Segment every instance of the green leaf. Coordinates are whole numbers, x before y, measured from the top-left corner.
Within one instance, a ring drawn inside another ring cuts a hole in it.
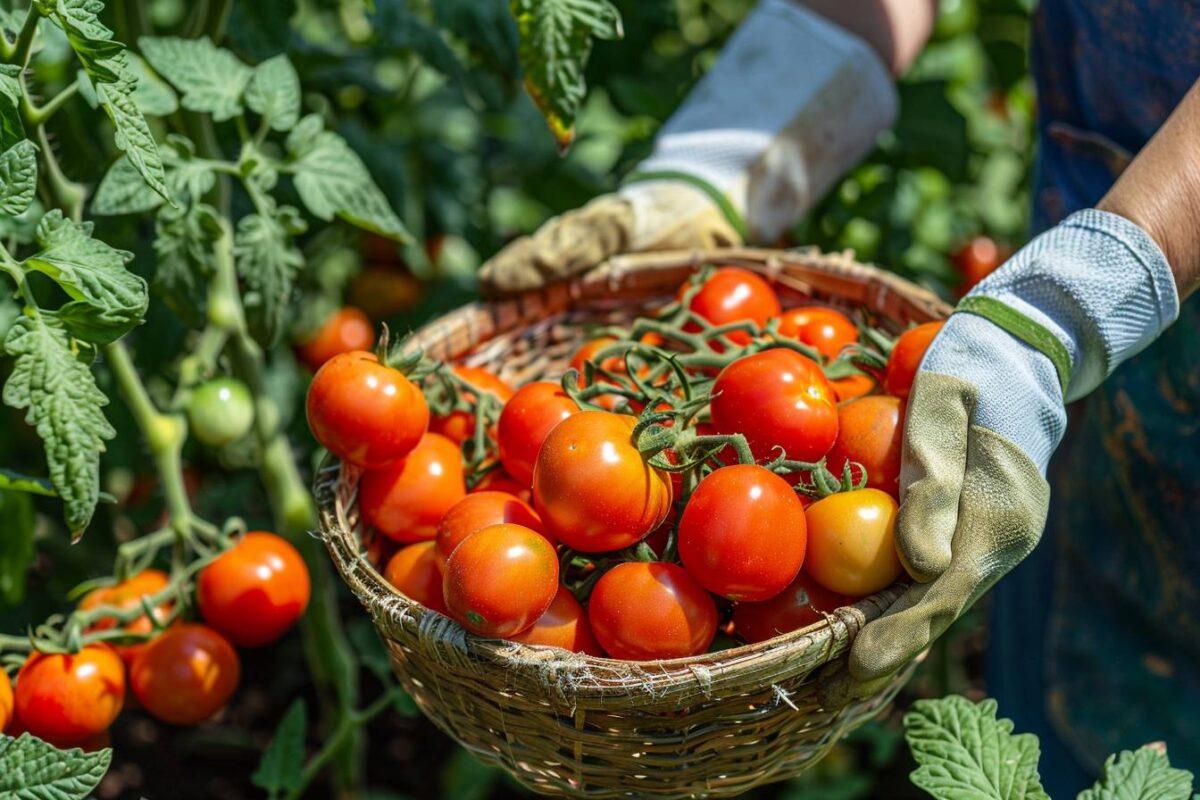
[[[149,185],[162,196],[167,197],[162,160],[157,145],[146,121],[133,96],[136,86],[136,79],[128,75],[119,82],[97,86],[97,99],[116,129],[114,139],[117,148],[123,151]]]
[[[122,43],[113,41],[113,32],[99,20],[98,13],[104,9],[104,3],[100,0],[58,0],[42,4],[51,9],[48,18],[64,31],[70,44],[94,84],[115,83],[121,80],[125,62],[113,62],[126,49]]]
[[[16,471],[0,468],[0,491],[5,490],[50,497],[58,496],[53,486],[47,479],[38,477],[25,475]]]
[[[18,738],[0,735],[0,797],[15,800],[81,800],[89,795],[107,772],[111,759],[111,749],[106,748],[92,753],[86,753],[79,749],[59,750],[26,732]]]
[[[179,103],[177,95],[170,85],[149,68],[144,59],[133,53],[129,53],[129,65],[137,82],[133,97],[135,104],[142,113],[154,116],[166,116],[175,112]]]
[[[392,48],[410,50],[419,55],[424,63],[451,78],[461,77],[462,65],[454,51],[446,42],[439,28],[427,23],[411,10],[403,0],[377,0],[375,13],[370,18],[371,25],[382,41]]]
[[[266,348],[274,344],[285,326],[286,316],[291,307],[296,275],[304,266],[304,257],[292,242],[290,228],[294,229],[300,221],[296,209],[285,206],[279,210],[279,217],[275,218],[252,214],[242,218],[238,224],[234,240],[234,251],[238,272],[245,282],[244,303],[251,333]]]
[[[12,216],[20,216],[30,205],[37,189],[37,148],[30,140],[22,140],[0,154],[0,211]]]
[[[32,499],[29,494],[22,491],[10,491],[0,490],[0,530],[4,531],[0,537],[0,607],[14,607],[23,602],[25,594],[27,572],[35,554],[34,541],[34,513]],[[0,469],[0,487],[8,480],[6,471]],[[34,479],[24,479],[19,485],[41,485]]]
[[[1091,788],[1080,793],[1076,800],[1188,800],[1192,797],[1193,775],[1188,771],[1171,767],[1166,753],[1159,748],[1145,746],[1135,751],[1124,751],[1107,759],[1101,779]]]
[[[35,241],[35,237],[37,226],[44,214],[44,209],[40,201],[35,197],[28,208],[19,215],[10,216],[0,211],[0,240],[6,240],[12,239],[19,244],[29,244]]]
[[[184,39],[176,37],[143,37],[138,41],[143,55],[153,68],[182,93],[182,105],[189,110],[211,114],[215,121],[225,121],[241,113],[243,95],[254,72],[229,51],[219,48],[207,37],[196,39]]]
[[[197,204],[182,210],[163,208],[156,217],[156,233],[153,246],[156,256],[155,286],[163,293],[168,305],[190,325],[195,326],[203,322],[205,305],[206,284],[214,272],[213,255],[215,244],[221,233],[216,211],[205,204]]]
[[[3,401],[15,409],[26,409],[25,421],[34,427],[44,443],[51,481],[65,505],[65,519],[73,536],[82,532],[90,521],[99,497],[99,456],[105,449],[104,441],[116,434],[101,411],[109,400],[97,387],[89,367],[78,357],[66,332],[40,317],[21,317],[10,328],[4,342],[5,351],[16,357],[15,366],[3,391]]]
[[[121,156],[110,168],[98,186],[92,200],[91,210],[94,215],[116,215],[146,212],[159,207],[164,199],[146,183],[138,170],[126,156]]]
[[[22,93],[18,80],[21,70],[20,66],[9,64],[0,64],[0,148],[7,149],[25,139],[23,120],[20,110],[20,104]]]
[[[960,696],[951,696],[942,699],[917,701],[904,718],[906,737],[918,767],[910,776],[913,783],[939,800],[1049,800],[1042,788],[1037,770],[1040,753],[1037,737],[1030,734],[1013,735],[1011,720],[996,718],[997,703],[991,699],[975,704]]]
[[[99,185],[93,198],[92,209],[93,214],[116,215],[145,212],[162,206],[162,198],[145,184],[137,170],[125,156],[115,162]],[[196,203],[215,184],[216,176],[211,166],[206,161],[195,159],[192,143],[184,137],[171,134],[162,150],[166,170],[165,177],[168,193],[177,203],[186,206]]]
[[[294,791],[303,785],[302,777],[304,750],[304,741],[307,725],[306,708],[303,699],[297,699],[292,704],[282,719],[271,742],[263,754],[258,767],[251,777],[253,784],[274,796],[279,793]]]
[[[314,114],[302,119],[288,136],[287,146],[292,158],[289,168],[294,177],[297,190],[306,207],[317,218],[328,221],[337,216],[357,226],[402,242],[411,242],[411,237],[376,184],[361,159],[338,134],[320,129],[320,120]]]
[[[263,117],[273,130],[286,131],[294,127],[299,119],[301,102],[301,91],[299,78],[294,67],[286,55],[281,54],[257,65],[247,89],[245,98],[248,106]]]

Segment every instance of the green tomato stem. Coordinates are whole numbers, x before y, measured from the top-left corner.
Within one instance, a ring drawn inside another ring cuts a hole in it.
[[[17,38],[11,50],[4,53],[5,61],[19,65],[23,68],[27,66],[32,52],[32,46],[37,30],[40,15],[35,4],[31,4]]]
[[[26,119],[36,125],[41,125],[48,121],[63,105],[79,92],[79,82],[77,78],[69,84],[43,106],[35,106],[27,95],[22,97],[22,109]]]

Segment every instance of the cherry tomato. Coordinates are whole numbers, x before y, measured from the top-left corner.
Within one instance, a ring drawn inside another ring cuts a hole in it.
[[[828,452],[837,436],[837,410],[832,389],[817,363],[795,351],[784,349],[770,349],[740,358],[724,368],[714,382],[711,409],[713,426],[722,434],[743,433],[756,459],[769,461],[778,455],[777,446],[783,448],[789,459],[814,463]]]
[[[125,668],[117,654],[106,644],[87,645],[76,654],[54,654],[32,653],[19,671],[14,695],[16,715],[29,732],[51,743],[67,745],[85,741],[107,730],[122,710],[126,689]]]
[[[603,575],[595,585],[589,599],[588,616],[596,639],[612,658],[630,660],[656,660],[691,656],[707,651],[716,633],[717,611],[713,600],[687,571],[675,564],[660,562],[627,562],[618,565]]]
[[[316,371],[328,361],[338,355],[354,351],[369,351],[375,340],[373,325],[367,315],[359,308],[348,306],[339,309],[332,314],[315,333],[296,346],[297,354],[311,370]]]
[[[498,442],[500,459],[505,469],[513,479],[527,486],[532,485],[534,464],[541,446],[547,435],[558,423],[579,411],[577,404],[566,395],[558,383],[538,382],[521,387],[503,409],[498,422]]]
[[[855,373],[842,378],[830,380],[830,384],[834,392],[836,400],[840,403],[870,394],[876,389],[877,383],[875,379],[865,374]]]
[[[857,462],[867,470],[867,486],[884,491],[898,499],[899,491],[898,479],[900,470],[903,440],[904,401],[890,396],[877,395],[858,399],[838,406],[839,430],[838,437],[827,458],[827,466],[839,478],[847,461]]]
[[[723,267],[716,270],[691,300],[689,309],[711,324],[717,326],[744,321],[752,322],[760,328],[770,319],[779,315],[781,310],[778,298],[768,282],[751,271],[736,267]],[[736,344],[744,345],[750,342],[752,336],[740,330],[728,334],[728,338]],[[687,291],[688,283],[680,290],[680,296]]]
[[[309,388],[306,405],[308,423],[317,441],[340,459],[366,469],[381,468],[402,459],[417,445],[428,426],[429,410],[421,390],[399,371],[385,366],[371,353],[357,351],[336,356],[319,369]]]
[[[492,396],[502,405],[508,402],[514,394],[512,387],[487,370],[482,368],[457,365],[451,368],[459,377],[480,391]],[[441,434],[459,444],[472,439],[475,432],[475,415],[466,411],[455,411],[444,417],[436,417],[431,420],[430,430]],[[471,403],[475,399],[473,394],[465,393],[464,399]]]
[[[845,346],[858,342],[858,330],[853,321],[837,310],[819,306],[807,306],[789,309],[780,315],[779,331],[780,335],[797,340],[816,349],[823,356],[830,359],[835,358]]]
[[[884,389],[886,393],[903,398],[907,398],[917,370],[929,346],[944,324],[941,320],[922,324],[906,331],[898,338],[888,359],[884,382]]]
[[[587,362],[595,362],[596,354],[619,340],[610,336],[602,336],[587,341],[573,355],[569,366],[580,373],[579,386],[585,385],[584,375]],[[612,373],[625,373],[625,362],[621,357],[612,356],[595,365]]]
[[[84,596],[79,605],[79,610],[86,611],[103,606],[109,606],[124,610],[142,607],[142,599],[157,594],[169,585],[169,576],[159,569],[147,569],[115,585],[94,589]],[[147,642],[133,645],[113,646],[114,650],[128,666],[146,649]],[[155,626],[149,616],[143,614],[130,623],[126,624],[123,629],[132,634],[147,634],[153,631]],[[116,627],[117,621],[111,617],[100,619],[88,630],[108,630]],[[160,604],[155,610],[155,617],[160,623],[169,617],[173,603]]]
[[[202,616],[214,628],[242,647],[260,646],[278,639],[304,612],[310,599],[311,585],[309,572],[299,552],[288,542],[275,534],[266,532],[249,532],[201,571],[197,583],[197,603]]]
[[[962,274],[958,292],[964,294],[999,267],[1008,256],[1007,252],[988,236],[977,236],[970,239],[952,256],[952,260]]]
[[[0,669],[0,733],[5,731],[13,719],[14,700],[12,687],[10,678],[5,670]]]
[[[708,591],[733,600],[763,601],[781,592],[792,582],[804,561],[806,545],[806,526],[804,508],[793,489],[781,478],[765,468],[754,465],[734,465],[716,470],[701,480],[685,507],[678,527],[678,550],[683,566]]]
[[[195,725],[208,719],[225,706],[237,688],[240,678],[240,664],[238,656],[230,642],[217,631],[205,625],[189,623],[173,627],[153,642],[130,669],[130,682],[134,694],[147,711],[157,718],[173,725]]]
[[[466,494],[462,457],[458,445],[437,433],[428,433],[404,460],[386,467],[363,473],[359,486],[359,506],[366,522],[388,537],[406,543],[434,539],[442,516]]]
[[[734,609],[733,617],[736,633],[749,643],[762,642],[822,621],[825,615],[852,602],[850,598],[828,591],[813,580],[802,570],[793,582],[781,593],[765,601],[748,603],[738,603]]]
[[[469,536],[456,548],[447,561],[444,573],[443,591],[449,615],[471,632],[481,636],[502,638],[514,636],[534,625],[550,606],[558,591],[559,567],[555,548],[537,532],[519,525],[505,523],[487,527]]]
[[[188,406],[188,417],[192,433],[198,441],[211,447],[218,448],[228,445],[249,433],[254,420],[254,402],[249,390],[241,381],[227,377],[220,377],[206,382],[196,389]]]
[[[547,530],[568,547],[583,552],[599,552],[619,549],[635,544],[660,525],[669,512],[672,501],[672,483],[667,473],[649,466],[634,445],[631,434],[636,421],[633,417],[600,411],[585,411],[572,416],[555,427],[546,438],[536,462],[533,488],[534,504]]]
[[[521,484],[513,478],[502,468],[497,468],[489,471],[482,476],[470,493],[477,493],[487,491],[496,491],[512,495],[528,504],[532,502],[532,494],[530,486]]]
[[[572,593],[566,587],[560,586],[551,605],[529,629],[508,638],[512,641],[525,644],[557,647],[574,652],[602,657],[603,653],[593,634],[585,612]]]
[[[511,495],[496,491],[486,491],[469,494],[460,500],[446,512],[438,524],[435,555],[439,565],[443,565],[455,548],[468,536],[482,529],[496,524],[509,523],[517,524],[545,535],[540,517],[527,503]]]
[[[436,555],[434,542],[426,541],[405,546],[393,555],[388,562],[384,572],[385,579],[406,596],[429,609],[445,614],[447,611],[442,592],[442,567]]]
[[[814,503],[806,509],[808,528],[808,554],[804,568],[814,580],[828,590],[855,597],[865,596],[881,590],[892,584],[902,574],[903,569],[895,548],[894,531],[897,503],[891,496],[879,490],[869,488],[860,490],[836,493]]]

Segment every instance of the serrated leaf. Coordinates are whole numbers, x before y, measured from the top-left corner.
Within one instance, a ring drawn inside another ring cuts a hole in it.
[[[83,531],[90,521],[99,497],[99,456],[115,432],[101,411],[109,400],[97,387],[89,367],[79,359],[65,330],[51,325],[42,317],[21,317],[10,328],[4,342],[5,351],[16,357],[15,366],[3,390],[3,401],[13,408],[26,410],[25,421],[34,427],[44,444],[51,482],[64,502],[66,522],[73,536]]]
[[[196,39],[184,39],[176,37],[141,37],[139,43],[143,56],[156,71],[182,93],[182,105],[189,110],[211,114],[215,121],[226,121],[242,112],[242,97],[254,72],[229,51],[219,48],[207,37]]]
[[[296,276],[304,264],[303,256],[293,243],[284,220],[252,214],[239,220],[234,240],[234,251],[239,274],[245,282],[244,303],[251,332],[264,347],[269,347],[275,343],[284,327],[285,317],[291,305]],[[285,207],[280,210],[282,216],[297,217],[296,210]]]
[[[100,21],[98,14],[104,7],[102,0],[55,0],[48,18],[64,31],[70,44],[94,84],[115,83],[122,78],[125,62],[115,60],[126,50],[123,44],[112,39],[114,33]]]
[[[1188,800],[1192,797],[1193,775],[1188,771],[1171,767],[1166,753],[1157,748],[1146,746],[1134,751],[1124,751],[1107,759],[1101,779],[1091,788],[1080,793],[1076,800]]]
[[[26,210],[32,202],[37,186],[37,148],[30,140],[22,140],[0,154],[0,210],[11,216],[18,216]]]
[[[294,127],[299,119],[301,102],[301,91],[299,78],[294,67],[286,55],[281,54],[259,64],[255,69],[246,91],[245,99],[248,106],[265,119],[273,130],[286,131]]]
[[[150,186],[163,197],[168,197],[161,154],[147,123],[134,98],[137,80],[126,67],[119,81],[96,86],[98,101],[115,127],[114,143],[126,156]],[[121,53],[121,62],[127,54]]]
[[[133,94],[134,103],[142,113],[154,116],[165,116],[176,112],[179,103],[177,95],[170,85],[149,68],[144,59],[133,53],[129,53],[129,65],[132,73],[136,79],[136,88]]]
[[[292,704],[282,719],[269,746],[264,751],[258,767],[251,777],[253,784],[274,796],[279,793],[294,791],[303,785],[304,740],[307,727],[306,708],[303,699],[297,699]]]
[[[203,321],[206,302],[206,285],[214,271],[213,256],[215,244],[220,235],[216,211],[205,204],[197,204],[182,210],[162,208],[156,218],[156,230],[154,249],[156,255],[155,286],[164,296],[169,306],[190,325],[198,325]]]
[[[1030,734],[1014,735],[1012,721],[996,718],[997,703],[991,699],[975,704],[962,697],[951,696],[942,699],[917,701],[904,718],[906,736],[914,758],[919,766],[910,776],[913,783],[939,800],[1048,800],[1037,771],[1040,750],[1037,737]]]
[[[92,201],[92,213],[104,215],[115,215],[146,212],[162,206],[162,197],[147,186],[136,169],[124,156],[115,162],[98,187]],[[217,176],[207,162],[195,159],[191,142],[183,137],[171,135],[161,151],[165,167],[165,180],[169,195],[182,205],[190,205],[199,201],[214,185]]]
[[[27,572],[35,554],[34,541],[34,513],[32,499],[26,491],[0,489],[0,544],[0,607],[13,607],[24,601]],[[16,480],[9,480],[8,475],[16,475],[0,469],[0,488],[7,483],[12,486],[41,485],[39,480],[21,476]]]
[[[25,732],[18,739],[0,734],[0,797],[15,800],[81,800],[90,794],[107,772],[111,761],[111,749],[106,748],[88,754],[79,749],[60,750]]]
[[[12,239],[19,244],[29,244],[35,241],[35,234],[37,226],[44,213],[44,209],[40,201],[35,197],[28,208],[19,215],[11,216],[0,212],[0,240],[6,240]]]
[[[21,70],[18,65],[0,64],[0,148],[7,149],[25,139],[23,120],[20,110],[20,101],[22,94],[18,80]]]

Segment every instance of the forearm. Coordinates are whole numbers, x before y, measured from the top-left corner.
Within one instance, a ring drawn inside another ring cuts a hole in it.
[[[913,62],[929,38],[937,10],[937,0],[870,0],[866,2],[847,2],[843,0],[802,0],[803,4],[826,19],[859,36],[871,46],[894,75],[902,74]]]

